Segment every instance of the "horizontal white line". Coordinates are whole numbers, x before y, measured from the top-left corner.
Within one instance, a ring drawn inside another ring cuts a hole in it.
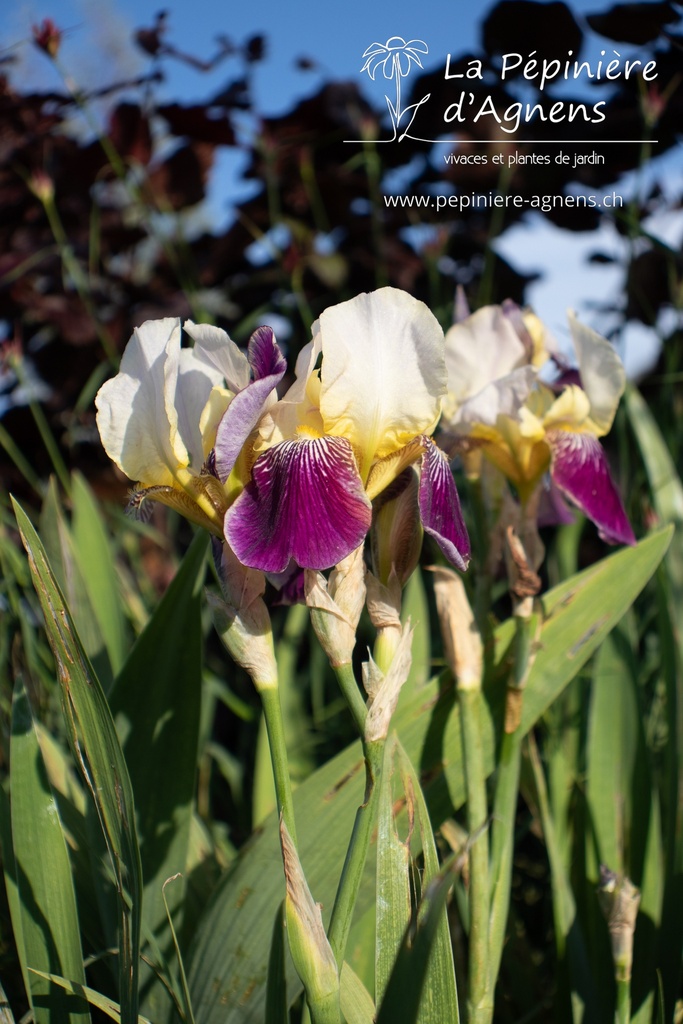
[[[565,140],[555,140],[543,142],[538,140],[500,139],[491,140],[471,139],[432,140],[407,136],[413,141],[418,141],[433,144],[454,144],[458,143],[473,144],[506,144],[529,145],[540,145],[544,146],[565,144],[588,145],[598,147],[610,144],[655,144],[659,141],[655,139],[607,140],[598,141],[569,139]],[[398,140],[383,140],[379,139],[373,140],[342,140],[348,143],[361,143],[370,141],[374,143],[383,142],[394,142]]]

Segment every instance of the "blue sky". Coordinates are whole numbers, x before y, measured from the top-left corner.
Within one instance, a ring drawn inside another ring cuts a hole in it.
[[[149,60],[130,43],[133,29],[151,25],[161,6],[169,11],[168,40],[181,49],[205,59],[214,52],[214,37],[222,32],[238,43],[255,33],[264,32],[268,42],[267,60],[255,68],[254,87],[258,110],[273,115],[286,111],[294,100],[315,92],[321,81],[320,73],[303,73],[293,68],[296,57],[313,57],[330,77],[360,81],[371,101],[382,104],[384,85],[360,74],[363,51],[375,40],[382,42],[393,35],[426,40],[431,53],[424,63],[427,68],[443,67],[446,53],[477,48],[482,7],[462,0],[424,0],[420,3],[403,0],[349,0],[333,5],[314,0],[220,3],[211,0],[174,0],[68,0],[6,0],[0,7],[0,51],[11,49],[18,59],[11,76],[22,87],[47,88],[58,81],[47,59],[30,44],[31,24],[50,16],[66,33],[61,55],[64,64],[80,84],[92,87],[146,71]],[[541,218],[532,216],[501,239],[498,249],[521,271],[543,271],[543,279],[529,289],[528,300],[559,337],[563,337],[566,307],[577,308],[587,321],[606,332],[611,325],[596,313],[594,307],[619,292],[620,276],[617,266],[584,264],[585,255],[599,248],[619,257],[624,241],[606,223],[599,237],[556,230]],[[168,96],[188,101],[203,99],[231,76],[229,62],[207,76],[172,61],[166,64]],[[236,181],[241,156],[226,151],[221,157],[218,191],[210,197],[217,217],[229,217],[230,202],[240,195]],[[652,335],[631,327],[622,341],[631,370],[638,371],[657,348]],[[683,182],[683,159],[679,151],[648,170],[667,189]],[[669,244],[679,245],[683,234],[682,219],[668,218],[667,224],[650,224],[653,233],[666,233]],[[575,0],[571,5],[575,14],[609,9],[613,0]],[[594,53],[606,43],[589,37],[587,51]],[[625,183],[626,190],[636,188],[634,181]]]

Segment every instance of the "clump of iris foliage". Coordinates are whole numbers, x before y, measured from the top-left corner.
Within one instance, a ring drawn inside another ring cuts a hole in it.
[[[425,248],[431,290],[401,287],[398,235],[379,217],[380,158],[369,143],[343,172],[362,176],[371,211],[360,235],[373,243],[371,280],[354,289],[347,278],[363,252],[320,254],[312,241],[325,227],[326,174],[317,177],[305,146],[296,160],[297,193],[265,143],[253,156],[263,174],[269,224],[255,206],[242,211],[255,239],[285,224],[292,240],[268,294],[303,345],[292,359],[260,316],[269,268],[235,269],[232,293],[244,311],[234,340],[209,320],[184,239],[159,232],[159,218],[194,202],[204,186],[199,156],[235,137],[207,113],[169,104],[159,110],[196,160],[190,175],[174,154],[139,187],[153,148],[142,110],[122,104],[98,144],[138,218],[166,264],[176,276],[188,315],[144,320],[118,357],[114,322],[99,314],[125,292],[120,261],[98,276],[108,257],[107,218],[63,226],[55,181],[35,170],[25,186],[42,209],[58,272],[63,334],[92,335],[99,356],[68,423],[96,423],[102,446],[129,490],[128,505],[104,495],[99,473],[69,472],[31,379],[32,363],[17,340],[2,355],[30,397],[30,415],[57,478],[37,473],[30,446],[1,427],[0,443],[28,487],[13,504],[3,491],[0,513],[0,662],[4,719],[0,836],[4,877],[0,982],[5,1022],[27,1015],[39,1024],[104,1019],[195,1024],[437,1024],[521,1021],[662,1024],[678,1019],[683,931],[682,725],[683,486],[676,470],[674,427],[628,383],[616,348],[570,313],[566,350],[530,310],[512,301],[489,302],[498,265],[488,244],[473,309]],[[308,233],[278,206],[304,190],[317,221]],[[34,319],[56,314],[45,272],[32,297]],[[236,54],[249,67],[263,56],[256,38],[239,51],[222,41],[215,62]],[[62,33],[46,21],[35,42],[58,64]],[[164,52],[162,17],[137,40],[156,59]],[[228,111],[249,109],[247,84],[220,100]],[[669,93],[649,96],[643,117],[665,117]],[[658,247],[660,276],[675,284],[675,255]],[[30,280],[34,255],[8,279]],[[231,322],[230,303],[212,318]]]

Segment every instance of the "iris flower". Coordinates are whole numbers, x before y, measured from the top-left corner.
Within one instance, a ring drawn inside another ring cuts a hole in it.
[[[385,288],[326,309],[313,326],[313,339],[298,356],[295,381],[285,396],[260,418],[258,429],[247,444],[244,456],[252,477],[225,514],[225,538],[244,565],[275,573],[284,571],[292,559],[302,568],[323,569],[336,564],[362,543],[372,522],[372,501],[409,466],[419,462],[420,476],[417,500],[422,524],[451,562],[463,569],[469,556],[469,544],[449,463],[430,438],[439,420],[446,383],[443,330],[426,306],[401,290]],[[226,454],[232,437],[228,424],[234,404],[226,412],[216,439],[216,465],[228,470],[234,454]]]
[[[538,380],[537,369],[548,355],[543,327],[535,317],[523,316],[516,306],[487,306],[450,328],[446,336],[446,359],[450,381],[442,426],[450,434],[479,450],[514,486],[522,503],[526,503],[549,471],[552,482],[596,524],[601,537],[609,543],[635,543],[635,539],[610,473],[605,453],[598,439],[610,430],[625,383],[625,373],[618,355],[607,341],[569,315],[569,321],[579,372],[564,373],[555,389]]]
[[[265,408],[275,401],[274,390],[287,369],[270,328],[264,327],[253,333],[246,356],[222,329],[186,322],[185,331],[196,341],[192,348],[181,348],[181,328],[179,319],[167,318],[146,322],[136,329],[125,350],[118,374],[102,386],[96,398],[98,428],[106,452],[128,478],[137,483],[130,502],[134,510],[143,511],[147,501],[154,500],[174,508],[218,537],[223,535],[223,517],[232,497],[239,491],[241,466],[238,456],[247,437]],[[227,408],[232,410],[227,423],[233,434],[222,442],[224,464],[215,467],[212,453]]]

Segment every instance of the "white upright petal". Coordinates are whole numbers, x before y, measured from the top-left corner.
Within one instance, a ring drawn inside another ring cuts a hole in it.
[[[373,458],[382,457],[400,449],[417,435],[433,432],[440,412],[441,399],[446,391],[443,332],[435,317],[424,304],[401,290],[386,287],[369,294],[363,294],[325,310],[319,320],[323,356],[320,407],[326,433],[346,437],[361,456],[361,475],[365,480]]]
[[[445,357],[448,374],[448,395],[458,406],[490,385],[528,362],[526,349],[511,320],[497,304],[483,307],[464,320],[452,326],[447,332],[445,338]]]
[[[536,380],[536,371],[533,366],[522,366],[502,378],[491,383],[485,387],[477,394],[466,400],[451,413],[447,402],[444,408],[444,417],[447,421],[447,426],[466,428],[474,424],[482,424],[494,426],[501,414],[518,420],[520,409],[527,399]]]
[[[197,354],[195,348],[182,348],[180,354],[175,401],[180,436],[190,456],[191,465],[198,472],[204,460],[204,447],[202,442],[201,423],[203,413],[213,389],[223,383],[223,375],[221,371],[205,362]]]
[[[179,432],[175,403],[180,353],[180,321],[174,318],[146,322],[136,329],[123,354],[119,374],[103,385],[96,397],[98,427],[104,448],[112,459],[130,479],[145,485],[172,485],[176,467],[188,466],[189,456]]]
[[[250,383],[250,368],[246,354],[236,345],[225,331],[212,325],[196,324],[188,319],[183,326],[185,330],[195,342],[194,351],[198,357],[217,369],[225,380],[229,389],[236,393],[244,388]]]
[[[571,332],[578,362],[582,386],[590,402],[590,416],[597,429],[598,436],[605,434],[610,430],[626,381],[624,367],[613,346],[603,337],[577,320],[573,312],[569,311],[568,315]]]

